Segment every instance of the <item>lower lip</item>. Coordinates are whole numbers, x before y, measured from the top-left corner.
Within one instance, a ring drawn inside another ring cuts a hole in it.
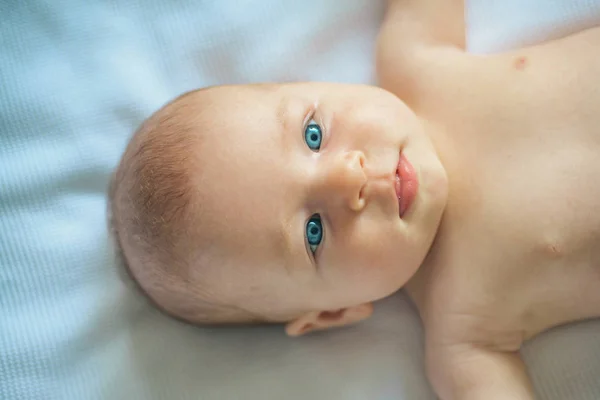
[[[414,168],[410,162],[406,158],[402,153],[398,162],[397,175],[395,185],[396,194],[398,199],[400,217],[402,217],[410,207],[414,200],[418,191],[418,179]]]

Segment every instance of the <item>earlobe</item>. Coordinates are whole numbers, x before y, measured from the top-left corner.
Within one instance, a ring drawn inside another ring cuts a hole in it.
[[[356,323],[365,319],[371,316],[373,311],[373,307],[371,303],[366,303],[336,310],[314,311],[308,312],[293,320],[286,324],[285,330],[288,335],[294,337],[299,336],[314,331],[327,329],[344,326]]]

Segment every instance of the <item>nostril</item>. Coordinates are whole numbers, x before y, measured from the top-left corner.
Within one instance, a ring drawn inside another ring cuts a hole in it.
[[[362,186],[358,194],[358,197],[352,208],[353,208],[354,211],[359,211],[363,209],[366,203],[364,190],[364,186]]]

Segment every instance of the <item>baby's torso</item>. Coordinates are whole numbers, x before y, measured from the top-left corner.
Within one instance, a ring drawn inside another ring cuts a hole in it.
[[[437,238],[425,263],[408,288],[426,318],[435,319],[434,325],[450,330],[447,334],[474,341],[491,340],[493,345],[508,349],[519,346],[522,341],[552,326],[600,315],[600,82],[600,30],[596,29],[550,44],[496,56],[473,57],[467,75],[448,76],[448,92],[444,87],[445,77],[438,82],[440,96],[425,96],[419,99],[419,108],[446,132],[434,139],[449,175],[450,193],[447,208]],[[441,104],[446,96],[446,108]]]

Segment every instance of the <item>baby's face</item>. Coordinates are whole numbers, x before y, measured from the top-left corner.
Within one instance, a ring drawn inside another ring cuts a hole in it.
[[[286,85],[225,87],[210,90],[209,98],[202,99],[202,115],[197,117],[202,139],[197,187],[200,194],[199,227],[215,263],[208,271],[199,272],[196,279],[204,279],[253,312],[268,315],[290,312],[336,309],[381,299],[402,287],[421,264],[434,238],[446,202],[447,188],[446,174],[417,117],[396,96],[377,88],[365,86],[316,83]]]

